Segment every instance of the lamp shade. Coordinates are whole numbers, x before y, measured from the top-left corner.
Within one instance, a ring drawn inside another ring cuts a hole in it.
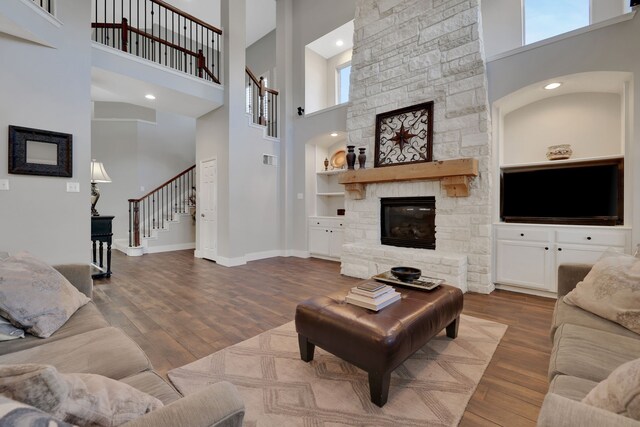
[[[108,175],[102,163],[97,161],[94,158],[91,162],[91,183],[110,183],[111,179]]]

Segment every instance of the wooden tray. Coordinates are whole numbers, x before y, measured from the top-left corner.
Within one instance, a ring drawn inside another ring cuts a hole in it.
[[[432,290],[436,288],[444,282],[445,280],[426,276],[420,276],[420,278],[410,282],[404,282],[399,280],[388,271],[379,274],[372,277],[374,280],[389,284],[414,288],[428,291]]]

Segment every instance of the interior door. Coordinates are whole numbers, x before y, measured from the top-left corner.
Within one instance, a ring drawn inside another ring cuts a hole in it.
[[[200,172],[199,199],[200,214],[199,223],[199,231],[198,235],[202,257],[208,259],[215,261],[217,254],[217,187],[216,183],[217,177],[217,159],[201,161]]]

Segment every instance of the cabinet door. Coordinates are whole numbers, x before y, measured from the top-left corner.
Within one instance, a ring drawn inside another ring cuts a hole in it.
[[[312,253],[322,255],[329,256],[330,252],[330,234],[328,229],[323,228],[309,227],[309,252]]]
[[[497,246],[496,269],[496,281],[503,284],[522,286],[550,291],[555,291],[555,282],[551,276],[553,257],[552,249],[548,243],[528,242],[521,242],[502,240],[497,240]]]
[[[330,229],[330,242],[329,255],[332,257],[338,258],[341,256],[343,240],[344,236],[344,231],[341,229]]]

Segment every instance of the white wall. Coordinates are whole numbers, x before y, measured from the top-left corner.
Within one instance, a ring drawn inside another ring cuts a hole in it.
[[[554,77],[578,73],[608,71],[631,72],[634,80],[630,83],[630,99],[624,101],[629,104],[630,120],[625,123],[625,202],[630,211],[625,210],[625,217],[629,225],[633,225],[633,245],[640,243],[640,199],[637,195],[640,184],[640,120],[640,85],[637,81],[640,77],[640,55],[637,44],[629,41],[636,40],[640,30],[640,16],[636,15],[633,19],[611,25],[501,58],[488,62],[489,99],[492,103],[524,87],[546,81],[551,81]]]
[[[100,119],[92,119],[92,157],[102,162],[113,182],[99,185],[101,196],[96,209],[103,215],[113,215],[114,238],[121,239],[128,238],[128,199],[141,197],[158,186],[195,164],[195,147],[196,121],[192,118],[164,112],[154,112],[155,122],[136,120],[135,117],[149,115],[147,109],[126,104],[95,102],[95,110],[101,112]],[[129,112],[129,118],[124,118],[122,114],[117,114],[121,119],[105,117],[110,112],[116,113]]]
[[[0,179],[9,179],[10,191],[0,191],[0,247],[9,251],[27,250],[50,263],[76,262],[87,263],[90,259],[90,204],[89,200],[90,136],[91,107],[90,102],[90,2],[56,2],[57,18],[63,23],[59,26],[35,12],[27,5],[18,1],[1,1],[0,15],[50,43],[54,48],[45,47],[0,33],[0,51],[4,60],[0,70],[0,154]],[[6,154],[8,150],[8,125],[16,125],[73,134],[73,178],[9,175]],[[66,193],[67,182],[80,183],[80,193]]]
[[[576,93],[548,98],[522,107],[504,116],[503,123],[504,127],[503,142],[503,163],[508,164],[546,161],[547,146],[562,144],[571,144],[573,153],[572,158],[583,158],[621,154],[621,134],[622,124],[621,99],[618,94],[604,93]]]
[[[329,89],[327,76],[328,70],[328,65],[326,59],[309,48],[305,48],[305,102],[304,106],[306,115],[326,108],[330,105],[328,99],[328,89]],[[331,98],[335,99],[335,95]]]
[[[259,77],[264,73],[269,73],[274,74],[273,71],[276,66],[276,34],[275,29],[251,45],[246,50],[246,66],[255,74]],[[272,77],[269,82],[269,87],[277,89],[276,83]]]

